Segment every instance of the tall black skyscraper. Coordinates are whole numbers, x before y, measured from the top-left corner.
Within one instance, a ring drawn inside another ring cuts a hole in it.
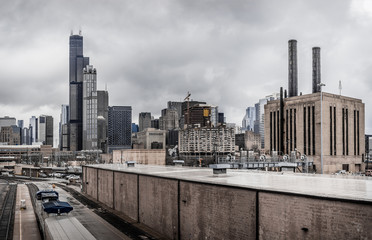
[[[79,32],[79,35],[75,35],[71,34],[69,41],[69,68],[70,72],[69,76],[70,90],[69,98],[70,114],[69,124],[70,142],[70,151],[77,151],[82,150],[82,133],[83,99],[83,70],[85,66],[89,65],[89,58],[83,56],[83,37]]]
[[[108,131],[107,129],[108,137],[108,151],[111,152],[116,149],[131,149],[131,134],[132,112],[132,108],[129,106],[113,106],[108,108]]]

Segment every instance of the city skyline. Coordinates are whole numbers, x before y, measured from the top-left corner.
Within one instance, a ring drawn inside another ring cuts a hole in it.
[[[280,85],[287,89],[288,75],[288,40],[296,38],[298,51],[298,93],[308,94],[312,92],[312,47],[321,47],[322,80],[326,85],[322,91],[337,94],[340,79],[343,87],[342,95],[359,98],[366,104],[366,133],[372,133],[372,114],[368,110],[372,100],[368,98],[372,85],[369,79],[372,75],[372,58],[368,56],[372,49],[369,30],[372,25],[372,5],[365,1],[338,1],[337,3],[295,1],[237,1],[233,2],[213,1],[206,3],[201,2],[163,1],[151,3],[113,1],[109,5],[95,1],[91,2],[65,3],[56,1],[24,3],[20,1],[4,2],[0,27],[2,34],[0,56],[2,64],[0,96],[0,116],[10,116],[23,121],[26,128],[30,116],[52,115],[54,119],[54,139],[58,138],[58,124],[61,105],[68,103],[69,81],[69,51],[68,44],[71,28],[76,35],[81,30],[84,37],[84,55],[91,57],[93,65],[99,69],[97,89],[104,89],[107,84],[110,97],[109,106],[121,105],[132,106],[133,122],[139,123],[137,117],[140,112],[149,112],[158,119],[168,101],[182,101],[189,90],[192,100],[203,101],[218,106],[220,111],[225,113],[227,121],[240,125],[247,107],[252,106],[266,96],[279,91]],[[125,94],[121,93],[126,89],[131,89]],[[89,14],[98,10],[100,14]]]

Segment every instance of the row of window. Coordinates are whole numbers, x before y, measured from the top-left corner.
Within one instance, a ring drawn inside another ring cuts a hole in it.
[[[270,150],[279,151],[287,154],[297,149],[297,108],[290,108],[285,110],[282,117],[279,110],[270,112]],[[342,155],[349,155],[349,127],[353,126],[353,155],[360,155],[360,114],[359,110],[353,110],[353,124],[354,125],[349,125],[349,112],[348,108],[342,108]],[[303,153],[307,155],[316,155],[315,131],[316,129],[315,114],[315,106],[313,105],[303,106],[303,122],[302,126],[303,148]],[[331,105],[329,108],[329,155],[337,155],[337,134],[336,127],[337,129],[336,107]],[[285,136],[283,136],[284,131],[280,130],[284,128],[285,130]],[[323,128],[323,134],[327,132]],[[323,117],[323,124],[325,120]]]

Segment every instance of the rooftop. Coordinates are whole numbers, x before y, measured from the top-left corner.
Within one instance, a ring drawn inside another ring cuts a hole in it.
[[[240,169],[228,169],[226,174],[215,176],[210,168],[181,167],[167,166],[144,165],[136,164],[136,166],[128,168],[125,164],[100,164],[98,165],[90,165],[90,167],[133,173],[183,180],[195,182],[238,187],[250,189],[307,195],[312,196],[372,202],[372,178],[362,177],[309,174],[304,174],[280,172],[270,172],[256,171]]]

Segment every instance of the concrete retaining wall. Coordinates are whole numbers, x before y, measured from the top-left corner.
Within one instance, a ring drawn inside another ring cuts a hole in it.
[[[134,174],[128,174],[121,172],[114,172],[114,209],[121,212],[125,213],[129,217],[138,222],[138,187],[137,189],[138,184],[137,179],[138,181],[138,175]]]
[[[86,194],[123,213],[138,222],[146,225],[169,239],[372,239],[372,233],[370,229],[372,220],[372,203],[368,202],[344,200],[301,195],[218,185],[199,182],[194,182],[133,173],[107,170],[84,166],[83,168],[84,190]]]

